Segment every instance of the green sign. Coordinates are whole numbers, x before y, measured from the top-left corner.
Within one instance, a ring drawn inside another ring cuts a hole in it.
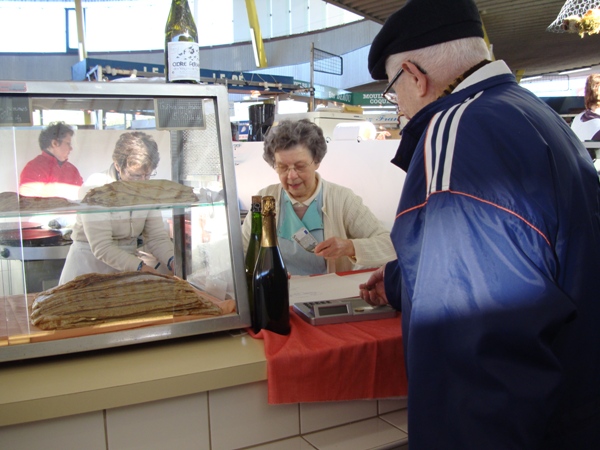
[[[315,98],[323,100],[329,100],[356,106],[393,106],[393,104],[389,102],[378,92],[349,92],[344,90],[326,86],[319,85],[315,85]],[[299,80],[294,80],[294,83],[308,89],[310,88],[310,84],[307,82]],[[302,95],[308,96],[309,92]]]
[[[387,101],[380,93],[366,92],[353,92],[352,95],[352,105],[361,106],[389,106],[394,105]]]
[[[337,100],[337,97],[342,96],[350,95],[352,94],[344,90],[332,87],[320,85],[315,85],[314,88],[315,94],[315,98],[323,100],[342,101],[344,100]],[[299,80],[294,80],[294,84],[299,85],[303,88],[310,89],[310,83],[305,81]],[[311,94],[308,92],[297,95],[309,96]]]

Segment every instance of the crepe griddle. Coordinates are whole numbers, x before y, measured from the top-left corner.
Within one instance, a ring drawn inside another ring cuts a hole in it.
[[[5,231],[17,230],[26,229],[42,229],[42,224],[34,222],[6,222],[4,223],[0,223],[0,232]]]
[[[29,222],[23,222],[21,223],[4,223],[0,225],[0,244],[11,246],[35,247],[42,246],[54,245],[62,241],[62,232],[55,230],[44,230],[40,224]]]

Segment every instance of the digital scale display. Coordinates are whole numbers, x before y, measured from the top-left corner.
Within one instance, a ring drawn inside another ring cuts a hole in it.
[[[348,302],[344,304],[323,305],[316,310],[320,316],[326,316],[342,314],[349,314]]]
[[[313,325],[319,325],[349,322],[390,318],[394,317],[398,314],[393,308],[388,305],[380,306],[371,306],[363,300],[358,297],[344,299],[299,303],[293,305],[294,311],[304,320]]]

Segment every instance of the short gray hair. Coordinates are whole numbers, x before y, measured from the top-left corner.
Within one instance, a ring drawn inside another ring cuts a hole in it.
[[[435,84],[443,89],[463,73],[483,60],[491,58],[488,47],[484,39],[477,37],[469,37],[446,42],[419,49],[391,55],[386,62],[386,69],[390,77],[397,72],[403,62],[409,60],[423,69]]]
[[[320,163],[324,157],[327,151],[327,144],[322,130],[319,126],[307,119],[303,119],[298,121],[284,120],[277,125],[271,128],[265,139],[264,145],[263,158],[268,164],[274,167],[275,163],[275,153],[279,151],[291,149],[299,145],[305,146],[310,152],[316,164]]]

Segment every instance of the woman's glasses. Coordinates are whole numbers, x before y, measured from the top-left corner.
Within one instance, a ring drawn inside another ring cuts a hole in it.
[[[132,181],[147,180],[157,175],[157,171],[153,171],[149,173],[142,173],[144,174],[130,172],[126,169],[122,169],[120,173],[122,174],[122,178],[124,177],[128,180]]]
[[[289,166],[282,164],[275,164],[274,168],[276,172],[280,175],[287,175],[292,169],[298,174],[305,173],[314,162],[314,160],[309,163],[301,162],[295,164],[291,166]]]

